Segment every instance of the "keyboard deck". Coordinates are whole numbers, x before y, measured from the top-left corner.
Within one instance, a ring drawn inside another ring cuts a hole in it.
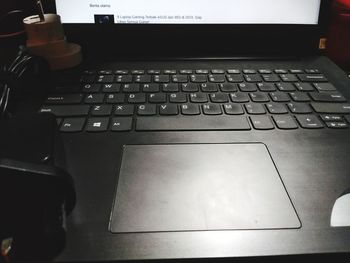
[[[152,131],[233,130],[271,130],[275,129],[284,130],[307,129],[348,129],[350,124],[350,105],[345,98],[327,79],[318,69],[197,69],[169,70],[87,70],[82,73],[78,90],[61,92],[49,95],[39,112],[50,112],[57,116],[60,132],[101,132]]]

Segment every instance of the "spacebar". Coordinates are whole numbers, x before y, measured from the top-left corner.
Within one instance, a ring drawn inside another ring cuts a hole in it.
[[[179,117],[138,117],[136,123],[136,131],[182,131],[201,130],[205,131],[216,130],[250,130],[251,128],[248,121],[246,117],[242,116],[194,116],[192,117],[183,116]]]

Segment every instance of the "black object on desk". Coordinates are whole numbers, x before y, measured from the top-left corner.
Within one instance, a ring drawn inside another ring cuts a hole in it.
[[[5,255],[14,262],[31,261],[37,262],[41,260],[48,261],[55,257],[63,249],[65,242],[65,230],[64,225],[65,217],[73,210],[75,203],[75,193],[73,181],[70,175],[60,168],[64,166],[63,149],[58,136],[55,118],[48,114],[42,114],[33,116],[19,117],[0,121],[0,198],[2,202],[0,222],[0,241],[8,243],[9,250]]]

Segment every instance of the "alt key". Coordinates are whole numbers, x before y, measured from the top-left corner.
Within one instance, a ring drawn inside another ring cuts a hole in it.
[[[114,131],[118,132],[119,131],[130,131],[132,128],[132,118],[130,117],[121,117],[119,118],[113,118],[111,124],[111,130]]]

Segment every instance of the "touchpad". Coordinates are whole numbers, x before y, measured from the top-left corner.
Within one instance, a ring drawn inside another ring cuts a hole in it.
[[[115,233],[177,231],[235,230],[244,229],[270,229],[299,228],[301,225],[291,202],[265,144],[208,144],[152,145],[128,145],[124,148],[118,183],[110,225],[110,231]]]

